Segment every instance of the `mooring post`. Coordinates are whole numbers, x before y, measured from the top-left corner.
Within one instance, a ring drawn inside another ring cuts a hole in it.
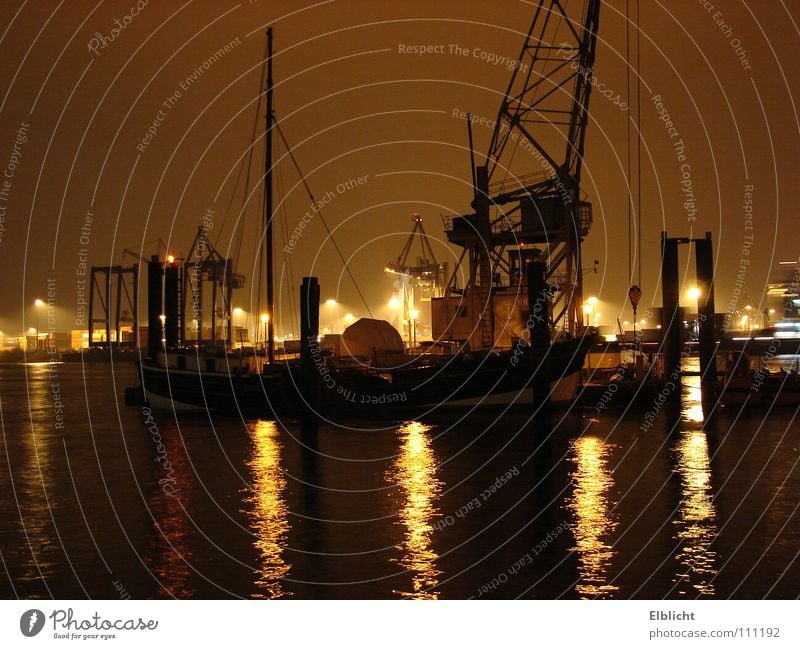
[[[702,401],[707,404],[713,397],[716,386],[716,369],[715,354],[716,336],[713,273],[713,259],[711,233],[706,231],[706,237],[695,241],[696,270],[697,286],[699,290],[698,303],[698,334],[701,380],[701,387]]]
[[[320,359],[320,349],[318,340],[319,332],[319,317],[320,289],[317,277],[304,277],[301,286],[301,308],[300,318],[301,340],[301,395],[308,406],[308,410],[315,415],[318,406],[319,396],[319,385],[316,361]]]
[[[665,375],[678,386],[680,381],[681,363],[681,322],[679,308],[679,299],[680,295],[679,286],[678,240],[668,238],[666,232],[662,232],[662,323]],[[680,398],[680,389],[676,389],[670,394],[674,398]]]
[[[531,348],[531,369],[535,371],[533,382],[533,403],[543,411],[549,409],[550,403],[550,321],[548,291],[548,287],[546,279],[546,265],[542,262],[528,262],[527,267],[528,299],[529,311],[528,326]]]
[[[162,346],[162,323],[160,317],[162,313],[162,281],[163,269],[160,261],[158,255],[153,255],[147,265],[148,269],[148,357],[155,360]]]
[[[164,311],[165,319],[164,324],[166,344],[168,348],[174,348],[180,344],[179,337],[179,305],[180,301],[179,290],[179,270],[176,264],[167,262],[164,271]]]

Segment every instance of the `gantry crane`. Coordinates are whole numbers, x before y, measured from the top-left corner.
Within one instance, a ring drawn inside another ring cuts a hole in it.
[[[522,50],[502,100],[484,164],[475,166],[472,154],[473,214],[446,219],[445,230],[449,241],[464,248],[458,264],[468,260],[464,289],[456,287],[460,268],[456,268],[444,297],[434,305],[434,336],[470,341],[470,347],[487,349],[508,343],[524,333],[528,307],[525,289],[525,263],[536,260],[546,262],[548,282],[556,287],[550,307],[551,324],[574,333],[583,327],[582,296],[581,244],[592,224],[592,208],[581,196],[580,183],[601,0],[586,0],[581,16],[567,14],[564,0],[539,0]],[[522,176],[511,169],[524,169]],[[525,317],[512,317],[516,311]]]
[[[416,320],[419,314],[418,306],[420,302],[429,302],[434,298],[439,298],[443,296],[447,279],[448,263],[438,263],[429,239],[424,229],[422,216],[416,212],[413,216],[414,225],[407,240],[396,261],[388,263],[384,271],[397,277],[394,288],[400,310],[398,314],[398,327],[403,334],[408,324],[410,341],[412,337],[412,320]],[[419,241],[421,256],[416,257],[416,264],[409,264],[409,258],[415,239]]]

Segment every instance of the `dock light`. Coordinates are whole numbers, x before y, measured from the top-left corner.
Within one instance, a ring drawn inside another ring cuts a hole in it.
[[[692,300],[696,300],[700,298],[701,292],[698,287],[692,287],[688,289],[686,294],[688,298]]]
[[[418,318],[420,314],[419,310],[415,309],[411,309],[409,313],[410,317],[412,321],[418,319]]]
[[[392,298],[391,298],[388,304],[390,308],[394,309],[398,308],[399,304],[398,298],[394,297]]]
[[[337,301],[332,298],[326,299],[326,304],[329,310],[329,325],[330,333],[333,334],[335,333],[335,329],[334,324],[335,324],[334,313],[334,309],[337,305]]]
[[[262,313],[260,316],[260,322],[262,323],[264,330],[264,338],[265,344],[268,340],[268,327],[267,327],[269,320],[269,315],[266,313]],[[257,333],[256,338],[257,340],[258,335]]]
[[[349,313],[347,313],[344,317],[345,321],[348,322],[352,322],[354,318],[353,314]]]
[[[593,309],[592,305],[591,305],[587,303],[583,305],[583,312],[586,316],[591,314]]]
[[[36,333],[36,329],[32,327],[28,329],[28,333],[31,335],[32,335]]]
[[[750,309],[751,311],[753,307],[749,304],[745,306],[745,309],[749,311]]]
[[[646,325],[648,321],[646,319],[642,319],[641,321],[640,319],[640,324],[642,325]]]
[[[34,303],[36,310],[36,325],[35,329],[36,341],[36,349],[39,350],[39,309],[45,305],[44,301],[40,299],[36,299]]]
[[[769,313],[770,315],[774,315],[775,313],[775,309],[769,309]]]
[[[597,304],[598,300],[598,298],[594,296],[592,296],[588,298],[587,301],[588,304],[593,306]]]
[[[174,255],[169,254],[166,259],[168,264],[172,265],[175,261],[175,259]]]

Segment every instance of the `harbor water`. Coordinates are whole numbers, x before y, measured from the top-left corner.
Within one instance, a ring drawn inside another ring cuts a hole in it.
[[[299,421],[248,420],[205,414],[170,414],[124,405],[123,390],[137,381],[133,364],[0,365],[2,444],[0,535],[0,595],[5,598],[723,598],[796,598],[800,593],[800,437],[795,408],[722,409],[704,426],[696,380],[688,376],[680,405],[659,404],[628,412],[603,412],[591,407],[554,413],[549,421],[534,420],[528,412],[441,414],[422,421],[354,421],[348,426],[320,424],[317,436],[304,435]]]

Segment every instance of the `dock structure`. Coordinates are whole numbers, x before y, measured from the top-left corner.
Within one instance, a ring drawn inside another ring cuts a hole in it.
[[[715,348],[717,343],[716,338],[712,241],[710,232],[705,232],[705,238],[669,237],[665,231],[661,234],[662,252],[662,328],[664,339],[664,375],[678,385],[682,372],[682,345],[681,334],[679,266],[678,246],[685,244],[694,245],[695,249],[697,287],[698,339],[698,349],[700,357],[700,372],[702,379],[701,383],[704,399],[713,395],[716,384]],[[680,399],[680,390],[674,390],[671,397]]]

